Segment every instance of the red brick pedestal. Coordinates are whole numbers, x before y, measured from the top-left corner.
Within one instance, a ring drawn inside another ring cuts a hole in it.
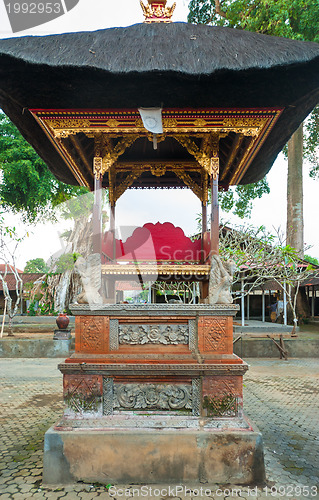
[[[52,482],[52,466],[56,473],[56,482],[63,482],[60,474],[62,457],[68,462],[69,479],[114,482],[125,482],[126,478],[135,483],[172,481],[201,480],[200,474],[213,482],[235,481],[244,484],[264,481],[264,470],[261,437],[244,417],[242,396],[243,376],[249,366],[233,353],[233,317],[239,307],[234,305],[108,305],[91,312],[88,306],[74,306],[72,311],[76,316],[76,353],[59,366],[64,378],[63,384],[66,407],[63,417],[46,435],[46,450],[44,464],[44,482]],[[110,461],[101,451],[116,445],[118,452]],[[174,468],[159,467],[165,456],[166,464],[174,461]],[[136,455],[133,468],[124,457]],[[230,461],[230,454],[242,457],[236,462]],[[178,431],[179,438],[173,447],[172,437]],[[201,465],[205,454],[205,464],[214,463],[214,468]],[[103,466],[109,471],[106,480],[103,474]],[[143,462],[153,464],[150,469],[143,467]],[[193,463],[189,465],[188,453],[192,453]],[[186,435],[193,433],[189,443]],[[84,464],[88,465],[89,474]],[[87,463],[89,456],[91,465]]]

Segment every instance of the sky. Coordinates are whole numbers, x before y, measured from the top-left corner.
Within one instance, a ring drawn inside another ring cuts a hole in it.
[[[19,32],[13,34],[5,8],[5,1],[0,1],[0,38],[31,35],[47,35],[57,33],[95,30],[118,26],[127,26],[143,21],[142,11],[138,0],[79,0],[77,5],[63,16],[34,28]],[[200,212],[200,202],[190,190],[128,190],[118,201],[116,211],[116,220],[118,226],[141,225],[147,222],[171,222],[183,229],[188,236],[198,231],[196,217]],[[286,220],[286,201],[287,163],[280,154],[267,176],[270,187],[270,193],[255,201],[251,218],[244,222],[257,226],[265,225],[269,231],[281,230],[285,232]],[[34,258],[41,257],[47,260],[54,254],[64,249],[59,235],[62,231],[61,225],[40,224],[35,227],[28,227],[22,224],[19,216],[11,216],[7,218],[8,224],[14,224],[21,235],[28,231],[29,235],[20,246],[17,261],[18,268],[23,269],[27,260]],[[304,239],[306,244],[312,247],[306,252],[319,259],[319,235],[317,218],[319,213],[319,182],[309,177],[309,165],[304,164]],[[186,21],[188,10],[188,0],[177,0],[177,6],[173,17],[173,21]],[[243,224],[242,220],[228,214],[221,213],[222,220],[231,224]],[[174,2],[169,0],[169,5]]]

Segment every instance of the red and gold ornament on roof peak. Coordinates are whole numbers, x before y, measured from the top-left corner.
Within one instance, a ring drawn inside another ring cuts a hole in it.
[[[172,16],[176,6],[176,2],[170,7],[166,6],[168,0],[148,0],[148,4],[146,5],[140,0],[140,2],[143,12],[145,18],[144,23],[168,23],[172,22]]]

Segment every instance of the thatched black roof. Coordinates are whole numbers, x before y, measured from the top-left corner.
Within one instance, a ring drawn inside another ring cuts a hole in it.
[[[91,32],[74,33],[41,37],[26,37],[0,40],[0,105],[44,159],[55,174],[67,182],[75,183],[73,177],[66,171],[63,161],[26,108],[136,108],[140,106],[161,106],[169,108],[202,107],[250,108],[283,107],[285,110],[244,177],[242,183],[254,182],[266,174],[281,149],[294,131],[319,101],[319,44],[268,36],[234,29],[181,23],[166,24],[139,24],[125,28],[115,28]]]

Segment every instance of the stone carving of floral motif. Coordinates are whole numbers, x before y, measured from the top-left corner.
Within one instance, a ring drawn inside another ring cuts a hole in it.
[[[137,344],[141,345],[146,344],[163,344],[167,345],[188,344],[189,340],[189,330],[188,325],[182,324],[169,325],[165,324],[156,324],[150,325],[146,324],[142,325],[128,324],[123,325],[119,325],[119,344],[129,344],[133,345]]]
[[[142,384],[114,384],[114,396],[113,405],[114,409],[125,410],[168,410],[172,411],[181,409],[192,410],[192,385]]]

